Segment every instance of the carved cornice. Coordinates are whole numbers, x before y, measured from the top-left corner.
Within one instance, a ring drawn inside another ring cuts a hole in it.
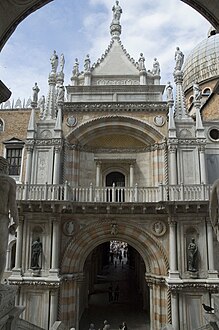
[[[36,280],[34,277],[33,280],[29,280],[21,279],[23,280],[10,279],[9,277],[9,281],[10,285],[23,286],[28,286],[41,287],[58,288],[60,287],[60,279],[57,281],[51,281],[42,279]]]
[[[150,152],[158,150],[165,150],[167,146],[165,141],[164,143],[156,143],[152,145],[146,147],[138,148],[109,148],[111,149],[103,148],[93,148],[89,146],[78,146],[78,150],[83,151],[99,153],[103,153],[106,152],[110,154],[121,153],[127,153],[146,152]]]
[[[171,292],[185,290],[189,289],[190,290],[195,290],[209,291],[213,293],[217,293],[219,290],[219,285],[215,283],[216,284],[211,284],[202,282],[198,283],[199,282],[193,283],[186,282],[182,283],[174,283],[172,284],[168,283],[168,288]]]
[[[166,102],[146,103],[148,102],[141,103],[137,102],[133,103],[129,103],[113,102],[105,103],[101,102],[89,103],[83,104],[85,103],[75,103],[69,102],[64,104],[64,111],[73,112],[92,112],[96,111],[109,112],[141,112],[145,111],[150,112],[155,112],[159,111],[162,112],[167,112],[168,110],[168,106]]]
[[[45,146],[43,145],[47,146],[49,145],[50,146],[61,146],[62,144],[62,139],[43,139],[39,140],[36,140],[35,143],[37,146]]]

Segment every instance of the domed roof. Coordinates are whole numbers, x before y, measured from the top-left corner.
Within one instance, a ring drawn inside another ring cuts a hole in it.
[[[200,83],[207,80],[211,80],[215,78],[219,75],[219,34],[214,34],[209,37],[198,44],[192,51],[188,56],[185,62],[183,70],[184,72],[184,78],[183,87],[185,92],[192,86],[194,82]]]

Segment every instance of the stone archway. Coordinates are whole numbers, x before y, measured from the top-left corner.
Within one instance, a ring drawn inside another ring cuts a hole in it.
[[[63,281],[61,286],[59,307],[60,313],[60,319],[66,322],[70,326],[74,326],[78,327],[80,318],[83,312],[83,307],[80,298],[84,293],[84,288],[83,284],[84,280],[84,265],[88,256],[96,246],[108,241],[116,239],[120,241],[124,241],[131,245],[141,256],[147,270],[147,279],[150,287],[151,307],[151,313],[150,317],[151,323],[151,329],[158,329],[168,321],[167,316],[169,312],[167,306],[163,301],[168,299],[167,289],[164,284],[169,268],[167,254],[158,239],[148,232],[137,225],[131,222],[127,225],[125,221],[113,222],[106,220],[101,220],[87,226],[78,233],[69,243],[64,253],[61,264],[61,272]]]

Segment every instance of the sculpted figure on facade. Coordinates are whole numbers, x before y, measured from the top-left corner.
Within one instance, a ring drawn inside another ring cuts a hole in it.
[[[122,11],[122,9],[119,4],[119,1],[116,1],[116,4],[112,7],[113,15],[113,21],[112,23],[118,24],[120,23],[120,19]]]
[[[192,272],[198,271],[197,270],[197,256],[198,248],[194,238],[192,238],[191,241],[188,246],[188,270]]]
[[[60,56],[60,72],[62,72],[63,73],[65,62],[64,54],[62,53]]]
[[[154,58],[154,60],[152,72],[153,75],[160,75],[160,65],[157,59],[158,58]]]
[[[193,83],[193,93],[194,101],[200,101],[201,97],[201,90],[198,83]]]
[[[33,102],[37,103],[38,101],[38,94],[40,90],[37,84],[37,81],[32,89],[33,91]]]
[[[175,57],[175,70],[181,70],[182,68],[182,67],[184,60],[184,55],[178,46],[177,48],[176,46]]]
[[[37,240],[33,241],[32,245],[31,258],[31,269],[39,269],[41,268],[39,264],[39,258],[42,252],[42,243],[40,242],[40,238],[37,238]]]
[[[57,96],[57,103],[64,102],[65,89],[63,85],[59,85],[58,87]]]
[[[84,71],[86,72],[90,72],[90,61],[89,54],[87,54],[84,62]]]
[[[143,70],[145,70],[145,56],[144,58],[143,53],[140,53],[140,57],[138,63],[138,67],[140,71]]]
[[[170,81],[169,83],[168,81],[166,88],[166,93],[167,101],[173,101],[173,88]]]
[[[79,63],[77,58],[76,57],[75,62],[73,68],[72,75],[73,73],[73,77],[78,77],[79,73]]]
[[[4,157],[0,157],[0,230],[1,234],[0,245],[0,281],[2,278],[5,267],[8,238],[9,233],[14,234],[19,222],[17,205],[16,202],[16,184],[14,180],[8,174],[8,170],[9,166],[7,161]],[[9,211],[11,217],[13,218],[13,222],[9,227],[9,222],[10,220],[9,215]]]
[[[52,55],[51,54],[50,60],[52,68],[52,73],[56,73],[58,65],[58,54],[57,56],[55,49]]]

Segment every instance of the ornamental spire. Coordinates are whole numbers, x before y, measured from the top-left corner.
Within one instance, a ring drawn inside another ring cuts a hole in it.
[[[115,5],[112,7],[113,17],[112,22],[110,26],[110,32],[113,40],[114,39],[120,39],[121,30],[120,19],[122,13],[122,9],[119,4],[119,1],[116,1]]]

